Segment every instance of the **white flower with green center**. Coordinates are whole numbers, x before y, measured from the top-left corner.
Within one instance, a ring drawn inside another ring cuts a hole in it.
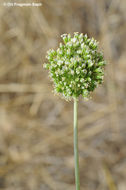
[[[68,100],[69,99],[76,97],[78,98],[81,94],[84,98],[88,98],[90,94],[97,86],[103,82],[104,71],[104,67],[106,64],[105,60],[104,62],[103,54],[98,49],[98,42],[92,38],[91,39],[87,37],[87,35],[80,34],[76,32],[72,38],[70,34],[64,34],[61,36],[63,40],[64,43],[60,43],[59,47],[56,51],[52,49],[47,52],[47,58],[49,63],[45,64],[44,63],[45,68],[49,69],[50,76],[51,76],[54,82],[55,86],[55,92],[59,93],[60,95],[64,94],[63,97]],[[68,80],[70,84],[71,81],[76,81],[75,85],[74,83],[74,88],[69,85],[69,91],[72,93],[68,93],[68,91],[65,87],[63,90],[64,83],[68,84]],[[80,80],[83,81],[80,86]],[[79,80],[75,79],[79,78]],[[61,82],[60,84],[59,86],[59,82]],[[85,90],[86,88],[86,92],[85,94]]]

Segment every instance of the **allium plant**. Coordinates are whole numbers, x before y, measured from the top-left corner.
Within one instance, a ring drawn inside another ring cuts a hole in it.
[[[72,38],[70,34],[65,34],[61,35],[63,41],[64,42],[59,44],[59,48],[56,50],[50,49],[47,53],[47,57],[48,61],[49,62],[44,64],[44,67],[49,70],[49,75],[51,79],[54,83],[54,91],[56,94],[60,94],[64,99],[69,100],[73,99],[74,101],[74,146],[75,168],[75,174],[76,190],[80,190],[79,171],[79,167],[78,144],[78,136],[77,117],[78,99],[81,94],[85,98],[83,99],[87,99],[89,98],[91,93],[97,86],[103,82],[104,72],[104,67],[106,64],[103,57],[103,53],[102,52],[98,50],[98,42],[93,38],[89,39],[87,35],[83,35],[83,33],[79,34],[78,32],[75,32],[73,37]]]

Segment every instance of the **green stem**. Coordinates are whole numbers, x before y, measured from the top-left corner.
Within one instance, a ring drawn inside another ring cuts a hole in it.
[[[75,176],[76,190],[80,190],[80,186],[79,171],[79,162],[78,147],[78,129],[77,118],[78,106],[78,102],[77,98],[74,98],[74,152],[75,166]]]

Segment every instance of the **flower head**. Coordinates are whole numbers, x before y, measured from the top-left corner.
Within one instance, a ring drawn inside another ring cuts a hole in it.
[[[104,67],[106,64],[105,60],[104,62],[103,54],[98,49],[98,42],[92,38],[91,39],[86,36],[88,35],[83,35],[83,33],[79,34],[77,31],[72,38],[70,34],[65,34],[61,35],[62,38],[64,43],[60,43],[59,47],[56,51],[52,49],[47,52],[47,57],[48,61],[49,62],[44,64],[44,67],[49,70],[49,76],[50,76],[54,83],[54,88],[56,93],[60,93],[65,99],[70,99],[75,97],[79,97],[81,94],[84,98],[88,98],[90,94],[90,92],[94,90],[97,86],[103,82],[104,71]]]

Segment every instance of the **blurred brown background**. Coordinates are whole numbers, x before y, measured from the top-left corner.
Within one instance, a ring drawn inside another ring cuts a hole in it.
[[[66,102],[59,97],[54,96],[52,85],[48,77],[48,72],[44,70],[42,66],[45,61],[46,51],[50,48],[57,48],[60,39],[60,35],[64,33],[82,32],[94,37],[100,42],[99,44],[103,50],[108,63],[106,70],[105,80],[104,84],[93,92],[92,99],[85,102],[81,97],[79,103],[79,139],[81,190],[126,190],[126,118],[125,114],[126,110],[126,62],[125,64],[126,56],[126,0],[42,0],[42,7],[6,7],[0,6],[0,189],[7,190],[74,190],[74,169],[73,146],[73,102]],[[23,0],[19,2],[29,2]]]

